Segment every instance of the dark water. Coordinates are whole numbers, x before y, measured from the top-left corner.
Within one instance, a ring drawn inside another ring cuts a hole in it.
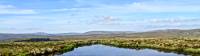
[[[102,45],[92,45],[90,46],[85,46],[77,48],[72,51],[68,52],[65,53],[60,55],[55,55],[58,56],[186,56],[184,55],[173,53],[168,53],[160,52],[155,50],[149,49],[143,49],[139,50],[133,49],[120,48],[108,46]]]

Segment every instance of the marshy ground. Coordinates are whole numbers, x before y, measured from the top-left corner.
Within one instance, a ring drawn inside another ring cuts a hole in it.
[[[42,55],[46,56],[47,55],[51,56],[60,53],[62,53],[73,50],[73,49],[78,47],[87,45],[100,44],[113,46],[117,47],[130,48],[139,49],[148,48],[157,50],[167,52],[172,52],[189,55],[195,56],[199,56],[200,54],[200,38],[77,38],[73,39],[68,39],[57,41],[44,41],[30,42],[32,41],[27,42],[19,41],[15,42],[15,41],[8,42],[4,42],[0,43],[0,55],[3,56],[33,56]]]

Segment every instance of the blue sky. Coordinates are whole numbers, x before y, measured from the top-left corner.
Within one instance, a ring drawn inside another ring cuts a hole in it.
[[[76,32],[97,31],[147,31],[151,30],[168,29],[189,29],[200,28],[200,0],[0,0],[0,32],[3,33],[23,33],[42,32],[55,33]]]

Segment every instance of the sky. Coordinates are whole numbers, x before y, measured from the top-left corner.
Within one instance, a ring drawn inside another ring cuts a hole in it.
[[[200,28],[200,0],[0,0],[0,33],[28,33],[39,32],[56,33],[77,32],[98,31],[139,31],[137,32],[144,31],[156,30],[165,29],[191,29]]]

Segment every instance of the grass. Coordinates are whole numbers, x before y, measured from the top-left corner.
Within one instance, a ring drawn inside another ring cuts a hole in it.
[[[196,38],[88,38],[84,39],[68,39],[61,41],[54,41],[36,42],[12,42],[0,43],[0,55],[3,56],[29,56],[46,55],[54,55],[58,53],[62,53],[70,51],[77,47],[84,46],[84,45],[101,44],[113,46],[127,48],[135,48],[140,49],[147,48],[154,49],[167,52],[173,52],[190,55],[196,56],[200,55],[200,39]]]

